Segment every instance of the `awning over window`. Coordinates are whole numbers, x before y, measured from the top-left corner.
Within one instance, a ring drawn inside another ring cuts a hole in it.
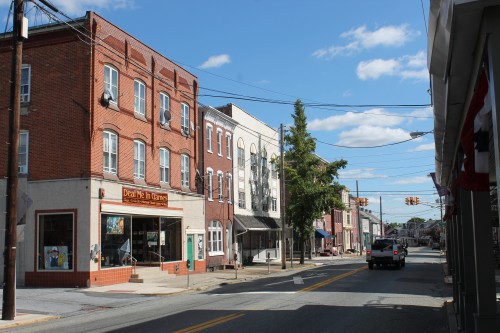
[[[325,231],[326,230],[320,229],[316,229],[315,232],[315,238],[332,238],[332,236]]]
[[[281,220],[276,218],[259,216],[234,215],[234,219],[236,223],[237,230],[252,230],[256,231],[261,230],[259,231],[270,230],[281,230]]]

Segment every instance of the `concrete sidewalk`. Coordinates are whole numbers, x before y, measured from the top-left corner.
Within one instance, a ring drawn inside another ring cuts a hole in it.
[[[127,283],[96,287],[84,288],[79,288],[71,291],[84,293],[131,294],[149,296],[163,296],[189,292],[206,290],[223,285],[248,281],[271,276],[287,276],[331,262],[337,261],[346,263],[350,261],[364,261],[364,257],[353,254],[348,255],[328,257],[315,257],[312,259],[307,259],[304,265],[300,265],[299,262],[294,260],[292,268],[288,260],[286,270],[281,269],[281,262],[273,262],[269,265],[265,263],[256,263],[250,266],[245,266],[237,270],[222,270],[211,272],[192,274],[189,275],[189,286],[188,284],[188,275],[177,276],[164,282],[158,283]],[[37,323],[59,318],[59,316],[23,312],[19,310],[13,320],[0,320],[0,330],[13,327]],[[37,288],[27,288],[23,290],[37,290]]]

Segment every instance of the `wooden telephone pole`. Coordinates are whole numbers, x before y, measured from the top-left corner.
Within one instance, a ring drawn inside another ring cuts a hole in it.
[[[14,18],[12,36],[12,61],[10,89],[9,118],[8,159],[7,182],[6,209],[7,207],[6,218],[4,257],[4,276],[3,289],[2,320],[13,320],[15,316],[16,264],[17,228],[17,212],[16,208],[18,179],[18,159],[19,139],[20,117],[20,95],[23,39],[23,32],[24,5],[23,0],[14,0]]]

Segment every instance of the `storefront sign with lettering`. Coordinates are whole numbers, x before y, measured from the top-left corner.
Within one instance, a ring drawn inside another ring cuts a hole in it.
[[[154,192],[138,189],[123,187],[122,190],[122,202],[127,203],[141,204],[143,205],[168,207],[168,193],[162,193]]]

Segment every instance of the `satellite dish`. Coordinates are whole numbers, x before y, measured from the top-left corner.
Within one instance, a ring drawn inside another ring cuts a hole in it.
[[[101,102],[104,106],[108,107],[110,102],[114,100],[112,94],[109,90],[105,89],[103,93],[101,98]]]
[[[171,119],[171,114],[169,110],[165,110],[163,114],[164,122],[164,123],[168,123]]]

